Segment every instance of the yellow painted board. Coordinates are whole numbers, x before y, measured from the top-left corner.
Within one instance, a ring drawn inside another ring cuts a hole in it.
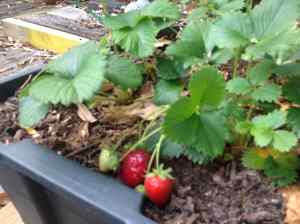
[[[44,49],[52,51],[56,53],[64,53],[69,49],[84,42],[88,41],[88,39],[71,34],[53,29],[34,24],[17,19],[13,18],[3,19],[4,32],[9,36],[16,40],[23,42],[28,43],[35,47],[39,49]]]

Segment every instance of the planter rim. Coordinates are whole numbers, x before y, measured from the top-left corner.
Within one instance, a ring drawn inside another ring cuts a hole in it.
[[[39,64],[29,66],[18,71],[11,75],[6,75],[2,77],[0,75],[0,84],[4,84],[10,81],[12,81],[19,78],[33,74],[37,74],[39,72],[44,68],[45,64],[41,63],[37,63]]]
[[[127,224],[154,224],[155,222],[143,216],[140,212],[143,200],[143,196],[139,193],[133,190],[119,182],[115,178],[98,173],[80,165],[76,162],[65,158],[61,156],[41,145],[35,145],[32,141],[27,139],[17,143],[11,144],[0,144],[0,165],[6,166],[15,170],[54,192],[59,194],[68,200],[77,201],[92,209],[92,210],[86,209],[87,213],[95,209],[99,210]]]

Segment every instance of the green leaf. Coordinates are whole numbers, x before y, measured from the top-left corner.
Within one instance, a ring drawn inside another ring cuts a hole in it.
[[[247,121],[240,121],[242,122],[238,122],[235,127],[235,129],[237,132],[238,133],[244,135],[249,133],[252,127],[252,123]]]
[[[204,38],[203,36],[202,29],[204,29],[204,25],[200,23],[191,23],[185,27],[181,34],[180,39],[173,44],[172,44],[166,49],[166,53],[167,55],[185,59],[187,58],[191,60],[190,58],[203,58],[206,49],[205,48]]]
[[[195,147],[199,151],[211,156],[212,157],[216,157],[222,154],[224,150],[225,142],[227,135],[228,131],[225,124],[225,119],[218,113],[210,112],[208,113],[203,113],[199,115],[194,114],[186,119],[179,122],[175,122],[171,117],[169,112],[166,117],[163,128],[164,128],[164,132],[169,138],[175,142]],[[182,106],[181,110],[185,110]]]
[[[200,71],[192,75],[192,76],[189,83],[189,90],[193,101],[200,106],[207,105],[217,107],[215,106],[221,105],[220,104],[224,98],[225,92],[225,81],[222,75],[215,69],[211,67],[208,67],[204,68]]]
[[[251,13],[251,15],[253,22],[256,39],[261,39],[267,37],[276,35],[286,29],[294,26],[299,15],[299,0],[264,0],[258,5],[257,5]]]
[[[300,59],[300,50],[299,45],[292,53],[292,55],[290,55],[289,60],[294,61],[299,61]]]
[[[103,80],[104,80],[104,76],[106,61],[105,57],[101,56],[98,50],[99,50],[97,44],[93,42],[89,42],[74,48],[62,56],[49,63],[45,71],[40,78],[36,80],[30,85],[29,94],[39,101],[46,104],[50,103],[55,104],[60,103],[64,105],[69,105],[73,103],[80,103],[91,98],[100,88]]]
[[[279,75],[289,77],[294,77],[292,76],[299,77],[300,75],[300,63],[287,63],[289,64],[278,65],[278,66],[274,68],[273,72]]]
[[[300,133],[300,109],[296,108],[293,108],[288,110],[287,121],[288,125],[298,134],[299,137]]]
[[[243,14],[239,13],[231,13],[233,14],[228,14],[223,16],[216,24],[216,29],[214,33],[214,36],[215,40],[219,47],[224,48],[235,48],[244,47],[248,45],[249,44],[252,37],[253,29],[252,23],[251,19],[247,16]]]
[[[254,138],[255,143],[259,146],[262,147],[268,146],[271,142],[273,138],[274,131],[270,128],[269,128],[262,126],[253,126],[251,129],[251,134]]]
[[[297,178],[297,174],[296,170],[292,169],[289,169],[285,167],[280,166],[280,164],[275,161],[272,157],[268,157],[266,160],[264,167],[264,172],[266,176],[271,177],[274,185],[280,187],[282,187],[290,184],[295,182]]]
[[[299,169],[300,165],[300,160],[297,154],[292,152],[288,153],[285,152],[283,153],[276,151],[276,153],[273,157],[276,162],[282,167],[289,169]]]
[[[49,110],[49,106],[40,102],[29,96],[25,97],[22,97],[19,102],[19,110],[18,121],[21,127],[23,128],[27,128],[31,127],[36,124],[42,119],[46,116]]]
[[[175,60],[168,59],[164,58],[158,58],[157,61],[157,72],[159,77],[166,80],[171,80],[180,78],[184,72],[183,64],[182,63]]]
[[[292,147],[296,146],[298,141],[297,142],[297,138],[294,133],[288,131],[282,130],[277,130],[279,131],[275,131],[274,136],[273,147],[278,150],[282,152],[286,152],[290,151]]]
[[[169,81],[161,80],[156,84],[155,89],[154,100],[155,104],[159,105],[163,105],[175,103],[179,98],[182,90],[182,86],[179,82],[175,81]]]
[[[240,10],[245,7],[245,1],[243,0],[217,0],[213,1],[218,5],[216,6],[217,10],[217,14],[222,15],[227,13],[236,11]]]
[[[235,78],[227,82],[226,89],[231,93],[237,94],[239,95],[243,95],[247,94],[251,92],[251,86],[248,80],[244,78],[238,77],[239,78]]]
[[[146,16],[152,17],[165,18],[173,20],[177,20],[180,16],[180,12],[176,5],[172,3],[167,0],[156,0],[154,1],[143,9],[142,10],[142,14]]]
[[[222,111],[225,117],[231,117],[235,119],[236,120],[245,120],[246,118],[246,110],[238,104],[234,100],[224,99],[227,101],[224,101],[221,107],[222,109]]]
[[[282,126],[286,123],[286,112],[279,110],[274,110],[273,112],[266,115],[262,115],[254,117],[252,121],[254,125],[266,127],[274,129],[280,128]]]
[[[262,83],[268,80],[271,74],[272,69],[274,65],[273,61],[268,59],[266,59],[256,65],[249,71],[248,75],[247,75],[250,81],[253,85],[257,85]]]
[[[187,119],[193,115],[196,111],[197,107],[196,106],[190,98],[186,97],[182,97],[176,102],[168,109],[165,119],[165,125],[167,126],[171,126],[176,125],[181,122]]]
[[[115,84],[120,86],[124,89],[135,89],[139,87],[142,84],[143,80],[143,76],[140,67],[128,59],[122,58],[116,55],[112,55],[108,60],[108,66],[105,77],[109,80]]]
[[[295,178],[295,172],[299,167],[300,161],[298,157],[295,153],[282,153],[275,150],[267,149],[252,149],[245,152],[242,159],[243,165],[249,168],[259,170],[264,170],[265,174],[273,179],[273,183],[278,184],[288,183]]]
[[[284,84],[283,91],[283,95],[290,101],[297,104],[300,104],[300,78],[293,78],[289,80],[289,81],[285,86]]]
[[[136,56],[141,58],[146,57],[152,54],[155,48],[156,36],[159,30],[155,27],[154,22],[150,19],[145,19],[140,22],[134,27],[126,27],[112,32],[112,37],[114,41],[115,42],[121,46],[125,51],[130,53]]]
[[[282,93],[280,86],[273,83],[269,84],[265,84],[265,85],[259,87],[253,91],[251,95],[253,99],[257,100],[255,101],[268,102],[273,102],[277,100],[281,95],[281,91]]]
[[[168,158],[170,159],[175,158],[179,158],[183,153],[184,149],[182,145],[172,142],[170,139],[166,138],[163,142],[160,149],[161,155],[164,158]],[[146,148],[152,153],[155,148],[155,147],[158,142],[161,135],[159,134],[161,133],[157,133],[145,141]]]
[[[247,48],[244,58],[259,59],[263,58],[266,54],[283,59],[287,56],[287,52],[292,51],[299,40],[299,31],[295,29],[296,21],[299,13],[298,0],[280,0],[276,1],[270,0],[265,0],[255,8],[250,14],[232,13],[224,16],[216,23],[216,31],[214,34],[218,46],[226,48]],[[286,12],[292,12],[287,16]]]
[[[260,40],[256,40],[254,44],[250,46],[246,49],[246,53],[243,56],[244,59],[249,60],[249,59],[254,60],[261,59],[265,57],[267,55],[269,55],[276,59],[279,63],[283,61],[284,59],[288,57],[293,50],[299,43],[300,35],[300,31],[296,29],[287,29],[276,35],[269,36],[265,37]]]
[[[104,22],[105,27],[109,28],[113,30],[116,30],[127,27],[134,27],[144,18],[139,10],[135,10],[122,14],[114,15],[112,16],[108,15],[104,16],[103,22]]]
[[[223,48],[225,49],[219,49],[216,51],[214,51],[210,58],[211,62],[214,64],[219,65],[229,63],[227,62],[233,58],[235,53],[233,49],[227,49]]]
[[[187,17],[188,22],[198,22],[205,18],[206,18],[207,15],[206,14],[208,11],[209,10],[205,7],[201,7],[194,9],[188,17],[188,19]]]
[[[171,159],[174,158],[179,158],[183,153],[184,149],[182,145],[174,143],[170,139],[166,139],[163,144],[161,149],[161,153],[162,157]]]
[[[194,163],[200,165],[206,164],[212,161],[212,160],[216,158],[212,156],[208,153],[201,152],[192,147],[185,147],[183,151],[183,155],[184,155],[190,160]]]
[[[247,150],[243,155],[242,160],[243,165],[248,168],[258,170],[263,170],[266,158],[264,157],[264,153],[260,153],[265,149],[258,149],[260,150],[254,149],[249,149],[251,150]]]

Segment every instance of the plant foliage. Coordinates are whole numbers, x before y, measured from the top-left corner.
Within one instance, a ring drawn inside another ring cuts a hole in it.
[[[223,155],[226,145],[229,153],[231,148],[244,149],[242,163],[249,168],[263,171],[279,187],[296,181],[299,162],[295,150],[298,145],[300,134],[300,30],[297,25],[300,14],[300,0],[262,0],[260,4],[253,6],[242,0],[221,0],[201,1],[196,9],[187,17],[182,17],[178,7],[167,0],[155,0],[144,8],[117,15],[106,15],[101,19],[109,33],[98,43],[89,42],[73,49],[51,62],[40,75],[24,88],[20,95],[19,120],[21,126],[26,128],[32,126],[47,115],[49,107],[61,104],[65,106],[82,103],[97,95],[105,78],[126,92],[129,88],[135,97],[146,80],[153,84],[153,102],[162,108],[160,116],[150,122],[149,126],[155,124],[161,131],[152,136],[145,143],[150,150],[154,149],[157,142],[161,143],[161,155],[170,158],[184,156],[198,164],[208,163]],[[166,39],[170,42],[166,46],[160,42]],[[145,131],[144,136],[150,133]]]

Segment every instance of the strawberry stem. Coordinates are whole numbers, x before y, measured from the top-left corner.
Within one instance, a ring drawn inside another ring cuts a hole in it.
[[[122,156],[121,161],[132,151],[136,149],[136,147],[143,143],[145,141],[158,132],[163,128],[161,127],[160,127],[156,129],[152,131],[152,132],[138,140],[126,153]]]
[[[148,133],[149,130],[154,126],[155,126],[155,125],[157,121],[157,119],[154,119],[150,121],[150,122],[145,129],[144,134],[143,132],[142,138],[145,137],[146,133]],[[157,117],[161,115],[166,112],[169,108],[170,107],[165,107],[163,108],[159,111],[154,112],[149,115],[148,117],[150,118],[150,117],[155,115]]]
[[[165,138],[165,135],[161,135],[161,136],[156,146],[156,168],[158,169],[159,167],[160,153],[161,146]]]
[[[155,147],[154,151],[153,152],[150,160],[148,165],[147,172],[148,173],[150,172],[155,156],[156,158],[156,166],[159,166],[159,158],[158,153],[160,153],[160,149],[163,141],[165,138],[165,136],[163,135],[161,135],[159,140]]]

